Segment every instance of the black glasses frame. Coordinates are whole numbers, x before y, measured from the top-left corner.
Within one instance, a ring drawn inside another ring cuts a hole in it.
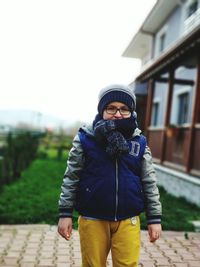
[[[122,116],[125,116],[130,115],[131,111],[130,110],[126,110],[122,108],[124,107],[118,108],[113,106],[112,109],[113,107],[114,112],[111,112],[108,110],[109,106],[107,106],[105,110],[107,114],[112,115],[114,115],[119,111]]]

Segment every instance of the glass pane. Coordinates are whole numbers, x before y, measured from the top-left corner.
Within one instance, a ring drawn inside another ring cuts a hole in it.
[[[160,46],[159,51],[162,52],[164,50],[165,46],[165,44],[166,34],[162,34],[160,38]]]
[[[159,107],[159,103],[155,103],[153,104],[152,117],[152,124],[153,126],[157,126],[158,125],[158,121]]]
[[[152,103],[152,108],[151,125],[153,126],[157,126],[161,127],[164,126],[165,116],[166,109],[167,103],[167,98],[169,83],[169,74],[168,72],[164,72],[160,74],[160,76],[155,79],[154,92]]]
[[[178,121],[177,121],[179,125],[183,124],[188,122],[188,114],[189,98],[189,93],[183,93],[178,96],[179,99],[178,100],[179,104],[178,102]]]

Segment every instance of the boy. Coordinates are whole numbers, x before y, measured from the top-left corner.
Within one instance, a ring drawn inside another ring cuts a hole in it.
[[[58,232],[68,241],[72,231],[72,214],[74,207],[79,213],[79,230],[82,259],[82,267],[105,267],[107,256],[110,250],[112,254],[113,267],[118,267],[122,266],[133,267],[137,266],[139,260],[140,246],[140,225],[139,214],[144,210],[147,218],[149,236],[152,243],[160,237],[161,231],[161,204],[159,200],[159,193],[156,184],[156,177],[152,162],[151,152],[147,145],[146,140],[137,127],[136,115],[135,111],[136,105],[136,99],[134,93],[128,86],[122,85],[111,85],[102,89],[99,94],[98,113],[94,121],[92,126],[82,127],[74,139],[72,148],[69,155],[67,169],[65,173],[59,203],[59,215]]]

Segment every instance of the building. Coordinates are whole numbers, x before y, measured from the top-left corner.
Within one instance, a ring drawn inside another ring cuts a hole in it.
[[[200,0],[158,0],[138,31],[133,38],[124,52],[123,56],[135,58],[140,58],[142,62],[141,72],[133,82],[136,94],[141,104],[138,115],[141,122],[141,113],[144,119],[142,125],[148,138],[149,145],[151,148],[157,171],[160,184],[164,186],[169,192],[178,196],[182,196],[194,203],[200,206]]]

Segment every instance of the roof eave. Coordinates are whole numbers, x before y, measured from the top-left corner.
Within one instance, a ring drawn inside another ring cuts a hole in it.
[[[133,51],[135,47],[139,47],[138,38],[139,35],[149,35],[153,36],[156,32],[158,28],[162,25],[163,21],[167,18],[172,11],[179,3],[180,5],[180,0],[169,1],[163,0],[157,0],[157,1],[153,7],[149,14],[136,34],[135,34],[125,50],[122,55],[122,56],[127,57],[141,58],[141,56],[137,55],[137,51]],[[162,12],[163,8],[165,11],[165,13]]]
[[[192,48],[196,46],[194,45],[200,45],[200,25],[195,28],[195,29],[185,36],[180,39],[172,46],[168,49],[158,58],[149,66],[145,69],[136,77],[135,81],[140,81],[138,82],[144,81],[148,79],[162,71],[167,66],[174,63],[175,62],[185,53],[190,49],[194,49]]]

